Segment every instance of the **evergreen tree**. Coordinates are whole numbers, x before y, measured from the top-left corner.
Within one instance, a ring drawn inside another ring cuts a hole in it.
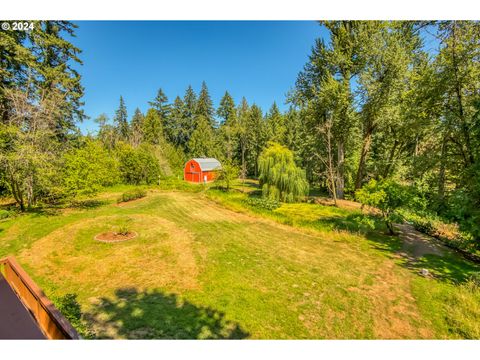
[[[182,134],[185,136],[185,147],[184,149],[187,154],[189,151],[188,144],[191,137],[196,127],[196,112],[197,100],[196,95],[192,87],[189,85],[185,93],[183,100],[182,130]]]
[[[234,101],[230,94],[226,91],[220,102],[220,106],[217,110],[217,114],[222,120],[219,130],[219,137],[226,159],[232,160],[234,154],[234,150],[236,146],[235,130],[236,122],[236,111]]]
[[[218,152],[216,148],[215,136],[212,127],[204,116],[199,115],[197,119],[197,126],[192,134],[188,144],[189,152],[191,157],[218,157]]]
[[[83,95],[84,89],[80,82],[81,78],[75,66],[82,63],[78,56],[81,51],[71,43],[64,38],[64,36],[74,36],[74,31],[78,26],[68,21],[40,21],[35,24],[33,29],[29,34],[29,39],[32,46],[32,52],[36,59],[38,73],[35,77],[35,81],[41,89],[48,92],[54,89],[63,95],[64,100],[59,106],[61,110],[61,114],[56,120],[55,130],[58,136],[64,138],[67,132],[75,129],[75,122],[83,120],[85,116],[82,109],[83,103],[81,99]]]
[[[129,132],[130,132],[128,120],[127,109],[126,107],[122,96],[120,96],[120,100],[119,107],[116,111],[115,113],[114,122],[116,126],[119,137],[123,140],[128,140],[129,136]]]
[[[266,126],[261,108],[254,103],[250,108],[248,116],[248,124],[246,157],[247,167],[247,173],[256,177],[258,176],[258,157],[266,145],[268,136]]]
[[[247,158],[246,158],[248,143],[249,131],[252,129],[249,129],[249,111],[250,109],[246,99],[243,96],[241,103],[238,107],[237,112],[237,123],[235,129],[235,133],[237,137],[238,141],[237,159],[241,165],[241,175],[242,179],[245,179],[247,175]]]
[[[136,108],[134,115],[131,122],[131,142],[134,147],[136,147],[140,145],[143,141],[144,133],[144,116],[140,110],[139,108]]]
[[[167,127],[164,129],[166,138],[174,145],[180,147],[185,151],[188,141],[190,133],[189,132],[191,129],[187,126],[186,122],[186,118],[184,115],[184,104],[181,98],[177,95],[172,106],[170,115],[168,118]]]
[[[213,105],[213,103],[209,94],[207,86],[205,82],[202,82],[202,86],[199,95],[196,107],[196,112],[195,112],[197,116],[203,116],[207,121],[212,128],[216,127],[216,122],[214,118],[215,111]]]
[[[281,114],[275,101],[271,107],[266,117],[267,123],[268,138],[269,140],[277,143],[284,144],[284,138],[286,129],[285,128],[283,115]]]
[[[148,102],[151,107],[155,109],[158,113],[163,124],[165,125],[166,121],[167,120],[170,113],[170,106],[168,103],[168,99],[161,88],[160,87],[155,98],[153,101]]]
[[[0,31],[0,38],[0,89],[0,119],[5,123],[13,106],[8,101],[5,89],[14,88],[24,91],[44,93],[39,96],[46,97],[53,96],[47,93],[54,92],[63,96],[58,97],[58,107],[60,111],[51,125],[56,137],[65,140],[68,133],[75,131],[75,122],[86,118],[81,108],[83,104],[81,100],[84,90],[81,84],[81,75],[75,70],[75,66],[82,63],[78,55],[82,51],[66,40],[64,36],[74,36],[75,24],[67,21],[35,21],[32,31]]]
[[[163,139],[164,139],[163,134],[163,128],[161,120],[157,110],[150,108],[147,112],[143,122],[143,134],[145,141],[150,144],[155,145],[161,144]]]
[[[235,104],[233,99],[230,94],[226,91],[220,102],[219,108],[217,110],[217,115],[223,120],[221,124],[227,124],[231,122],[235,119]]]

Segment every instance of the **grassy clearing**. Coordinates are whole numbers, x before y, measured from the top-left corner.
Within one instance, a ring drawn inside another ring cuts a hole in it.
[[[0,221],[0,256],[14,254],[52,298],[69,293],[77,294],[88,323],[98,337],[129,338],[453,338],[480,338],[479,290],[460,284],[477,267],[452,254],[445,257],[425,256],[421,265],[445,277],[424,278],[397,252],[402,246],[398,238],[367,231],[357,222],[357,210],[310,204],[285,204],[273,211],[255,209],[244,204],[246,194],[236,191],[228,193],[172,181],[162,185],[163,190],[149,190],[147,197],[117,206],[116,199],[129,188],[122,187],[102,194],[93,201],[84,199],[85,206],[33,213]],[[95,234],[113,229],[127,219],[138,237],[115,245],[93,241]]]

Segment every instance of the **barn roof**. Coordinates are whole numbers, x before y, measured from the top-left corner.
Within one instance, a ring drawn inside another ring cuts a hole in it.
[[[213,158],[194,158],[193,160],[197,162],[199,164],[202,171],[208,171],[217,169],[221,169],[221,164],[217,159]]]

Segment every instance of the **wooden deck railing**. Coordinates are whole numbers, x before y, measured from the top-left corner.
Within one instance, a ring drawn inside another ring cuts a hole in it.
[[[16,293],[24,305],[29,309],[42,331],[48,339],[79,339],[79,335],[69,322],[60,312],[16,261],[12,256],[0,260],[0,270],[9,284]]]

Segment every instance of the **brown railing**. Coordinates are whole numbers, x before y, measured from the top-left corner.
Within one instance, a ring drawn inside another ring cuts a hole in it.
[[[9,284],[16,293],[22,302],[32,314],[45,336],[49,339],[79,339],[79,335],[66,318],[56,309],[54,305],[46,296],[43,292],[28,275],[16,261],[13,257],[8,257],[0,260],[0,270]]]

